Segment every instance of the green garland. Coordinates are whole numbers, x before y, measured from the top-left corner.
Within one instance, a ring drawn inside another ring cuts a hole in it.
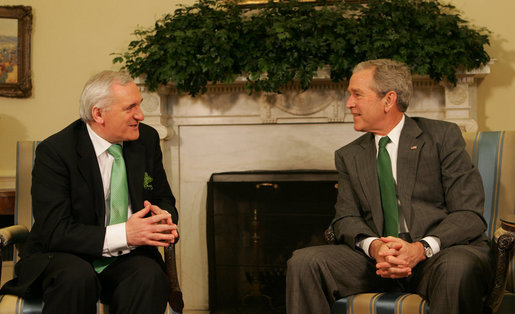
[[[239,76],[244,76],[249,93],[260,91],[278,92],[287,84],[297,80],[303,89],[308,89],[319,68],[329,66],[331,78],[334,82],[348,79],[354,66],[365,59],[390,58],[407,63],[414,73],[428,76],[437,81],[446,79],[455,85],[457,71],[478,68],[487,63],[490,59],[484,47],[489,44],[489,31],[485,28],[475,29],[457,13],[454,6],[441,4],[436,0],[369,0],[366,5],[358,4],[347,4],[342,0],[323,3],[290,1],[284,2],[272,2],[259,6],[243,6],[231,1],[211,0],[199,0],[195,4],[178,8],[173,14],[167,14],[156,22],[153,29],[135,31],[138,38],[130,43],[127,51],[118,55],[113,61],[124,63],[123,68],[135,77],[144,75],[146,86],[152,91],[172,81],[180,92],[186,92],[193,96],[204,93],[208,84],[219,83],[231,83]]]

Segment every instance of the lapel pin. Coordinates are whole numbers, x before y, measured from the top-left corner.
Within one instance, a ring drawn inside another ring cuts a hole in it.
[[[417,149],[417,146],[415,145],[413,146],[411,146],[410,149],[413,150]]]

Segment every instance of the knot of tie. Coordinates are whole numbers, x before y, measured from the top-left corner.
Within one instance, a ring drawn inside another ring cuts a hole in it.
[[[388,143],[390,142],[390,138],[387,136],[383,137],[379,140],[379,148],[385,148]]]
[[[112,155],[115,159],[119,158],[123,156],[122,149],[121,145],[117,144],[113,144],[107,149],[108,153]]]

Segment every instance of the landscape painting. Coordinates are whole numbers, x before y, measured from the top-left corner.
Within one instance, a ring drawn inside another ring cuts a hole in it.
[[[32,90],[32,85],[30,64],[30,60],[32,20],[32,8],[29,6],[0,6],[0,96],[25,98],[31,96]]]
[[[11,83],[18,83],[18,56],[17,52],[18,40],[18,20],[10,18],[0,18],[0,84]]]

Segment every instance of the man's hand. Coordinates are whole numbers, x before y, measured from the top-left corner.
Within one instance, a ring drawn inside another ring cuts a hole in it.
[[[384,278],[402,278],[410,276],[412,273],[412,269],[421,261],[425,259],[424,248],[420,242],[413,243],[409,243],[399,238],[389,236],[388,237],[373,241],[370,247],[370,255],[376,260],[377,274]]]
[[[150,206],[150,211],[151,209],[152,216],[164,214],[166,214],[168,218],[165,220],[158,222],[162,224],[167,224],[172,226],[174,227],[171,233],[174,237],[174,239],[169,243],[174,243],[176,238],[177,240],[179,237],[176,224],[174,224],[171,215],[168,211],[163,210],[159,207],[156,205],[152,205],[149,201],[145,201],[143,206]]]
[[[177,227],[172,221],[170,213],[161,209],[157,206],[153,205],[149,202],[145,200],[145,207],[141,210],[133,214],[128,220],[126,224],[126,228],[127,244],[130,246],[140,246],[144,245],[168,247],[170,243],[173,243],[178,236],[177,231]],[[153,214],[149,217],[145,217],[149,212]]]

